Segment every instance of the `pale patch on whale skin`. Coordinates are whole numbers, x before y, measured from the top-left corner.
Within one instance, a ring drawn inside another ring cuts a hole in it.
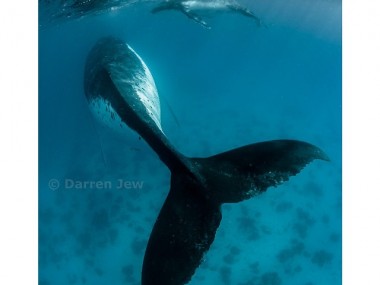
[[[140,72],[135,72],[133,76],[127,78],[119,75],[121,75],[125,72],[124,68],[116,63],[111,63],[110,67],[113,71],[112,77],[114,78],[115,84],[120,86],[127,85],[132,86],[134,93],[138,97],[140,101],[145,107],[147,113],[161,131],[163,132],[161,124],[161,115],[160,102],[157,89],[152,75],[150,71],[145,63],[139,55],[127,44],[125,44],[126,48],[130,50],[136,57],[140,62],[142,69]]]
[[[188,9],[190,9],[194,11],[201,10],[211,10],[209,9],[216,10],[228,10],[228,9],[225,2],[223,1],[204,1],[188,0],[190,1],[185,1],[181,2],[184,7]]]

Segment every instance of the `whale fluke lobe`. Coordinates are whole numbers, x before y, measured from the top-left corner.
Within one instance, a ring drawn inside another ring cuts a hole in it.
[[[188,176],[178,173],[173,173],[171,179],[171,188],[154,226],[146,249],[143,266],[142,277],[142,285],[164,284],[173,285],[185,284],[190,280],[196,269],[200,264],[204,255],[207,251],[214,240],[216,231],[219,226],[222,216],[219,204],[214,203],[206,198],[203,194],[202,184]]]
[[[304,167],[315,159],[328,160],[326,154],[319,148],[306,142],[291,140],[277,140],[257,143],[241,147],[205,158],[189,158],[180,153],[174,148],[165,135],[161,125],[159,96],[151,73],[141,57],[129,46],[122,41],[114,38],[104,38],[97,43],[88,56],[85,70],[84,83],[85,93],[91,110],[102,121],[116,129],[130,128],[137,132],[152,148],[171,171],[171,184],[169,193],[152,230],[145,253],[142,274],[142,285],[183,285],[189,281],[213,242],[222,217],[221,208],[222,203],[233,203],[248,199],[265,191],[270,187],[279,185],[301,171]]]
[[[327,156],[322,150],[315,146],[305,142],[293,140],[272,140],[274,141],[261,142],[241,147],[206,158],[194,158],[192,161],[200,165],[202,175],[205,177],[208,188],[207,194],[215,201],[222,203],[233,203],[242,201],[264,192],[267,188],[279,185],[298,173],[308,164],[315,159],[325,160],[329,160]]]

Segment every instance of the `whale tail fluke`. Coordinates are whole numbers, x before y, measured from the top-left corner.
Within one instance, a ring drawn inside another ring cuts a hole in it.
[[[143,285],[164,284],[173,285],[186,284],[202,261],[204,255],[210,247],[214,239],[222,217],[220,207],[222,203],[234,203],[248,199],[263,192],[270,187],[278,185],[300,172],[306,165],[315,159],[329,160],[326,154],[318,148],[308,143],[292,140],[277,140],[248,145],[206,158],[188,158],[192,175],[172,170],[171,189],[157,219],[149,240],[145,255],[143,269]]]

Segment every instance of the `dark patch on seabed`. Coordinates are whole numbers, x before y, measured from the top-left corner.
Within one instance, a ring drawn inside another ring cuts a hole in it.
[[[283,184],[249,200],[236,204],[222,205],[223,217],[214,242],[188,284],[291,285],[341,284],[341,2],[336,0],[292,1],[244,1],[238,2],[253,11],[266,24],[259,27],[248,18],[231,13],[214,14],[206,20],[212,29],[207,29],[176,12],[150,13],[156,3],[140,1],[120,9],[85,15],[76,19],[69,17],[46,19],[48,11],[40,14],[39,57],[39,284],[100,284],[141,284],[141,271],[146,245],[155,220],[169,191],[170,173],[137,133],[127,130],[124,136],[110,132],[91,117],[83,91],[83,72],[87,54],[98,39],[110,35],[119,37],[133,47],[149,66],[160,94],[169,105],[162,103],[162,124],[166,135],[179,150],[189,156],[208,156],[250,143],[274,139],[299,139],[318,145],[329,155],[331,163],[313,162],[299,174]],[[141,187],[118,187],[120,182],[138,183],[142,182]],[[59,6],[63,1],[39,1],[40,5],[51,2]],[[74,180],[82,187],[69,187]],[[99,182],[96,187],[84,182]]]

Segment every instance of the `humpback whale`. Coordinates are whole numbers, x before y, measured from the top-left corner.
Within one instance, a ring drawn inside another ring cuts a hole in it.
[[[295,140],[277,140],[254,143],[207,157],[188,157],[176,150],[163,132],[160,117],[160,101],[153,77],[144,61],[128,44],[116,38],[108,37],[99,40],[88,55],[84,73],[84,91],[90,107],[98,117],[110,123],[114,123],[117,128],[129,127],[138,133],[150,146],[171,172],[170,190],[151,232],[145,253],[142,272],[142,285],[183,285],[189,281],[213,242],[222,217],[221,207],[222,203],[235,203],[251,198],[264,192],[270,187],[277,186],[298,173],[308,164],[316,159],[328,161],[327,155],[319,148],[309,143]]]
[[[132,5],[147,3],[157,3],[153,0],[65,0],[59,1],[43,0],[39,0],[39,23],[40,27],[44,27],[60,21],[71,19],[77,19],[92,15],[100,14]],[[156,13],[166,10],[178,10],[194,21],[200,24],[205,28],[210,29],[210,27],[201,15],[207,12],[221,12],[223,11],[237,13],[253,19],[259,27],[262,24],[260,19],[251,11],[232,0],[166,0],[160,3],[150,11]]]
[[[234,1],[228,0],[215,0],[217,1],[209,0],[165,0],[152,10],[152,13],[157,13],[166,10],[177,10],[181,12],[191,19],[208,29],[211,28],[203,18],[199,14],[203,12],[210,11],[223,11],[237,13],[253,19],[259,27],[261,25],[261,21],[253,12],[246,8],[240,5]]]
[[[153,0],[39,0],[39,22],[40,27],[45,27],[53,24],[58,22],[70,19],[79,19],[91,15],[96,15],[101,14],[123,8],[131,5],[147,3],[153,2]]]

